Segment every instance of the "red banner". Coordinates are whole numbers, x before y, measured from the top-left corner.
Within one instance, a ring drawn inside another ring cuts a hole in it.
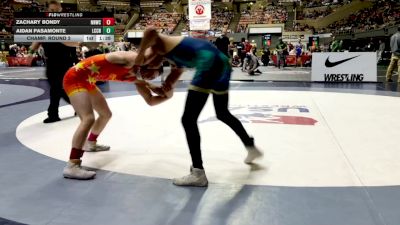
[[[286,64],[289,65],[294,65],[292,66],[296,65],[296,56],[294,55],[289,55],[287,56],[286,57]],[[311,56],[309,55],[302,55],[301,58],[301,64],[304,65],[307,61],[311,60]],[[272,59],[275,65],[277,65],[277,57],[276,55],[272,55]]]
[[[32,63],[34,59],[34,57],[7,57],[8,65],[11,66],[32,66]]]

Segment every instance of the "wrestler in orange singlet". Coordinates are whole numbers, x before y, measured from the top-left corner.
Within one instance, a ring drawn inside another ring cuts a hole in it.
[[[111,63],[106,60],[105,54],[91,56],[87,59],[83,60],[68,70],[64,79],[64,89],[68,96],[70,96],[77,92],[86,91],[91,92],[97,90],[96,81],[124,81],[133,82],[136,80],[136,76],[129,74],[131,69],[124,67],[119,64],[115,64]]]
[[[80,118],[81,122],[73,136],[71,153],[69,161],[64,169],[63,174],[65,178],[80,179],[90,179],[95,176],[95,172],[82,169],[80,165],[82,156],[84,152],[83,147],[86,143],[85,151],[107,151],[111,147],[97,144],[97,138],[104,128],[111,117],[111,112],[104,97],[96,85],[96,81],[118,81],[131,82],[135,83],[138,92],[145,100],[150,105],[156,105],[166,100],[172,96],[172,91],[162,96],[152,96],[151,90],[157,94],[157,87],[149,84],[145,81],[137,79],[138,75],[142,75],[149,80],[153,79],[159,75],[159,61],[151,59],[154,65],[149,65],[146,67],[134,67],[134,62],[137,55],[135,52],[121,52],[123,51],[93,56],[82,61],[69,69],[64,78],[63,84],[65,91],[69,97],[72,105]],[[98,113],[99,117],[95,119],[94,110]]]

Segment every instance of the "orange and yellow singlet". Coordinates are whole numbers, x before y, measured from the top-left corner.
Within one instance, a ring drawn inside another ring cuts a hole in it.
[[[123,67],[123,65],[117,64],[113,64],[109,62],[105,59],[105,54],[101,54],[90,57],[81,61],[73,67],[70,68],[65,75],[63,83],[64,89],[68,96],[70,96],[78,92],[86,91],[88,92],[93,91],[97,89],[96,82],[99,81],[117,81],[132,82],[136,80],[136,77],[128,74],[131,69]]]

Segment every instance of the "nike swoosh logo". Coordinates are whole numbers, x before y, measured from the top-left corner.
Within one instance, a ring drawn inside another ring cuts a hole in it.
[[[355,58],[361,56],[360,55],[356,56],[346,59],[334,62],[329,61],[329,55],[325,62],[325,66],[329,68],[329,67],[333,67],[348,61]]]

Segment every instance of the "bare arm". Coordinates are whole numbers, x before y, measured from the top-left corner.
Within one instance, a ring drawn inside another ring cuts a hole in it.
[[[118,51],[120,52],[115,52],[109,53],[105,55],[107,61],[114,64],[120,64],[129,65],[135,59],[136,55],[136,53],[132,52],[128,52]]]
[[[170,74],[167,77],[163,85],[163,90],[167,92],[168,91],[172,89],[175,85],[184,71],[184,69],[183,68],[179,68],[175,66],[173,66],[172,65],[171,70]]]
[[[36,51],[39,47],[41,43],[39,42],[33,42],[29,48],[31,51]]]
[[[153,28],[150,28],[145,31],[139,47],[138,54],[137,59],[136,57],[135,64],[138,65],[143,65],[145,60],[145,57],[146,49],[155,45],[156,45],[157,42],[159,38],[158,32]]]
[[[151,47],[145,51],[145,55],[144,65],[148,65],[152,67],[159,67],[163,61],[164,57],[161,55],[157,54],[155,50]]]
[[[64,45],[70,47],[79,47],[79,44],[81,43],[77,42],[63,42]]]
[[[144,99],[147,104],[151,106],[157,105],[167,100],[172,97],[172,90],[165,96],[153,96],[149,88],[148,88],[146,83],[135,83],[137,90],[139,93]]]

